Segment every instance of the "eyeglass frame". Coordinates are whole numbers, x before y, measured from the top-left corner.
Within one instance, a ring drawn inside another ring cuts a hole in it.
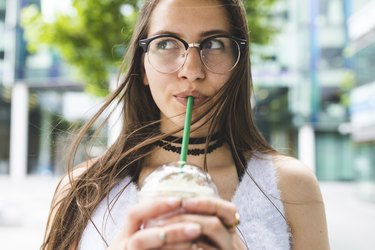
[[[176,39],[182,43],[184,45],[185,49],[185,53],[191,48],[198,48],[199,50],[200,59],[205,67],[207,69],[210,71],[215,72],[209,68],[204,62],[202,59],[202,45],[205,41],[219,37],[224,37],[229,38],[235,41],[237,44],[239,48],[239,55],[237,60],[233,67],[227,71],[223,73],[217,73],[219,74],[223,74],[232,70],[236,67],[241,57],[241,52],[245,50],[247,46],[247,40],[245,39],[239,38],[235,36],[224,34],[218,34],[210,36],[198,42],[189,43],[177,36],[172,34],[160,34],[151,37],[139,40],[138,45],[142,48],[144,53],[148,53],[149,48],[149,44],[154,40],[158,38],[167,37],[171,37]],[[183,64],[178,68],[174,71],[164,74],[170,74],[175,72],[182,68],[186,61],[186,57],[185,60]],[[163,73],[165,72],[160,72]]]

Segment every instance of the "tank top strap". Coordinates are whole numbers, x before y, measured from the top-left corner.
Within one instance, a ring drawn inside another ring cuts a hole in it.
[[[290,231],[285,218],[285,213],[278,186],[278,179],[272,159],[271,155],[255,154],[248,163],[247,169],[242,180],[237,189],[232,200],[236,206],[240,215],[241,223],[238,228],[250,249],[290,249]]]

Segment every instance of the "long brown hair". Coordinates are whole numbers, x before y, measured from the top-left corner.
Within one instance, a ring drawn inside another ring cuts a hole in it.
[[[148,0],[144,4],[139,14],[139,18],[122,67],[119,86],[107,99],[95,116],[83,127],[73,145],[68,164],[70,187],[64,197],[51,208],[55,211],[54,216],[50,216],[44,243],[40,249],[69,249],[73,242],[78,242],[88,222],[93,211],[100,201],[104,199],[112,188],[122,179],[129,175],[135,183],[140,173],[143,159],[152,152],[154,143],[162,138],[179,131],[172,131],[168,134],[161,134],[159,130],[160,112],[151,95],[149,88],[143,82],[142,50],[137,46],[140,39],[146,38],[151,14],[159,0]],[[246,164],[253,152],[269,153],[274,151],[262,137],[253,120],[250,100],[252,88],[249,47],[241,52],[241,58],[228,81],[215,96],[213,104],[214,112],[209,113],[209,138],[213,132],[215,123],[219,125],[220,133],[224,135],[232,153],[232,155],[240,178],[246,170]],[[92,127],[111,105],[120,103],[123,109],[122,114],[123,125],[120,135],[113,145],[85,171],[78,177],[73,178],[72,174],[74,158],[78,147],[90,128]],[[231,29],[232,35],[249,40],[249,33],[244,8],[241,0],[219,0],[220,4],[226,9],[231,23]]]

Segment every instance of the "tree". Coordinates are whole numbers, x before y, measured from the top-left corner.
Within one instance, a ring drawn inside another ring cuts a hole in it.
[[[74,13],[59,13],[52,22],[46,22],[43,18],[39,9],[35,6],[30,6],[24,9],[22,13],[22,25],[24,28],[29,50],[36,51],[41,44],[47,45],[57,50],[62,57],[71,65],[77,69],[85,85],[87,91],[102,96],[108,94],[108,84],[110,75],[118,68],[131,36],[139,8],[140,0],[73,0]],[[268,42],[275,30],[267,24],[266,20],[269,15],[269,8],[276,0],[246,0],[245,4],[249,18],[249,22],[252,43],[259,44],[264,44]]]

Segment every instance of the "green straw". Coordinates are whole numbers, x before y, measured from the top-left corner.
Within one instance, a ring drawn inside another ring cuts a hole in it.
[[[181,152],[180,157],[180,167],[183,167],[186,162],[187,158],[188,149],[190,133],[191,120],[192,116],[192,109],[194,101],[194,97],[192,96],[188,96],[187,100],[186,111],[184,127],[182,142]]]

